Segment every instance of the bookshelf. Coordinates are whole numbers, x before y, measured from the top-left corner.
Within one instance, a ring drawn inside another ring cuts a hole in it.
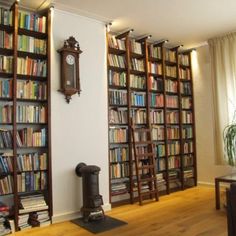
[[[191,51],[179,52],[179,47],[168,48],[164,42],[152,43],[148,42],[148,36],[137,40],[131,36],[129,31],[120,35],[107,33],[108,71],[108,85],[109,153],[110,181],[110,202],[114,205],[129,202],[133,202],[138,198],[135,189],[135,180],[132,175],[134,168],[130,131],[131,121],[132,117],[136,127],[151,127],[154,144],[154,148],[156,155],[157,181],[159,191],[163,194],[168,194],[177,190],[183,189],[197,185],[196,158],[195,129],[194,118],[194,105],[192,75],[191,64]],[[138,151],[143,152],[146,147],[140,147]]]
[[[9,209],[9,214],[8,219],[14,222],[15,230],[21,230],[27,228],[50,223],[52,212],[51,162],[51,143],[50,139],[51,133],[50,129],[51,125],[50,118],[50,38],[51,16],[50,11],[39,13],[23,11],[16,1],[9,10],[4,7],[0,7],[0,34],[1,38],[0,49],[0,151],[0,182],[3,182],[0,188],[1,203],[7,205]]]

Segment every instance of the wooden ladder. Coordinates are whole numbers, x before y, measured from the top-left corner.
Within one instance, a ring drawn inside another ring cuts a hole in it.
[[[159,195],[157,185],[156,172],[156,168],[154,155],[154,151],[152,137],[151,128],[135,128],[132,119],[131,121],[131,134],[133,151],[135,166],[135,174],[137,182],[137,188],[138,192],[139,204],[142,205],[143,199],[144,197],[148,197],[152,200],[154,195],[157,202],[159,199]]]

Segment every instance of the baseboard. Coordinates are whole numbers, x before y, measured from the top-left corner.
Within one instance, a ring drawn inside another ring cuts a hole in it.
[[[209,182],[200,181],[199,180],[198,185],[202,186],[215,187],[215,183]],[[222,183],[221,181],[220,186],[221,187],[229,187],[229,183]]]
[[[82,216],[80,212],[78,211],[76,212],[66,212],[61,214],[57,214],[52,217],[52,222],[53,224],[56,223],[67,221],[73,220],[74,219],[81,218]],[[104,211],[106,212],[111,210],[111,204],[107,203],[102,206]]]

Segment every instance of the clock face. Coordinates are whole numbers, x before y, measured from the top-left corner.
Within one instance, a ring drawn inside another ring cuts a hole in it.
[[[66,56],[66,61],[69,65],[73,65],[75,62],[75,57],[73,55],[69,54]]]

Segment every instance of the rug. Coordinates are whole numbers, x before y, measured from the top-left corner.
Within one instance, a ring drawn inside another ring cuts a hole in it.
[[[107,231],[127,224],[128,223],[123,221],[107,216],[105,216],[105,218],[100,220],[88,222],[84,222],[82,218],[80,218],[70,221],[73,223],[80,226],[85,229],[95,234]]]

